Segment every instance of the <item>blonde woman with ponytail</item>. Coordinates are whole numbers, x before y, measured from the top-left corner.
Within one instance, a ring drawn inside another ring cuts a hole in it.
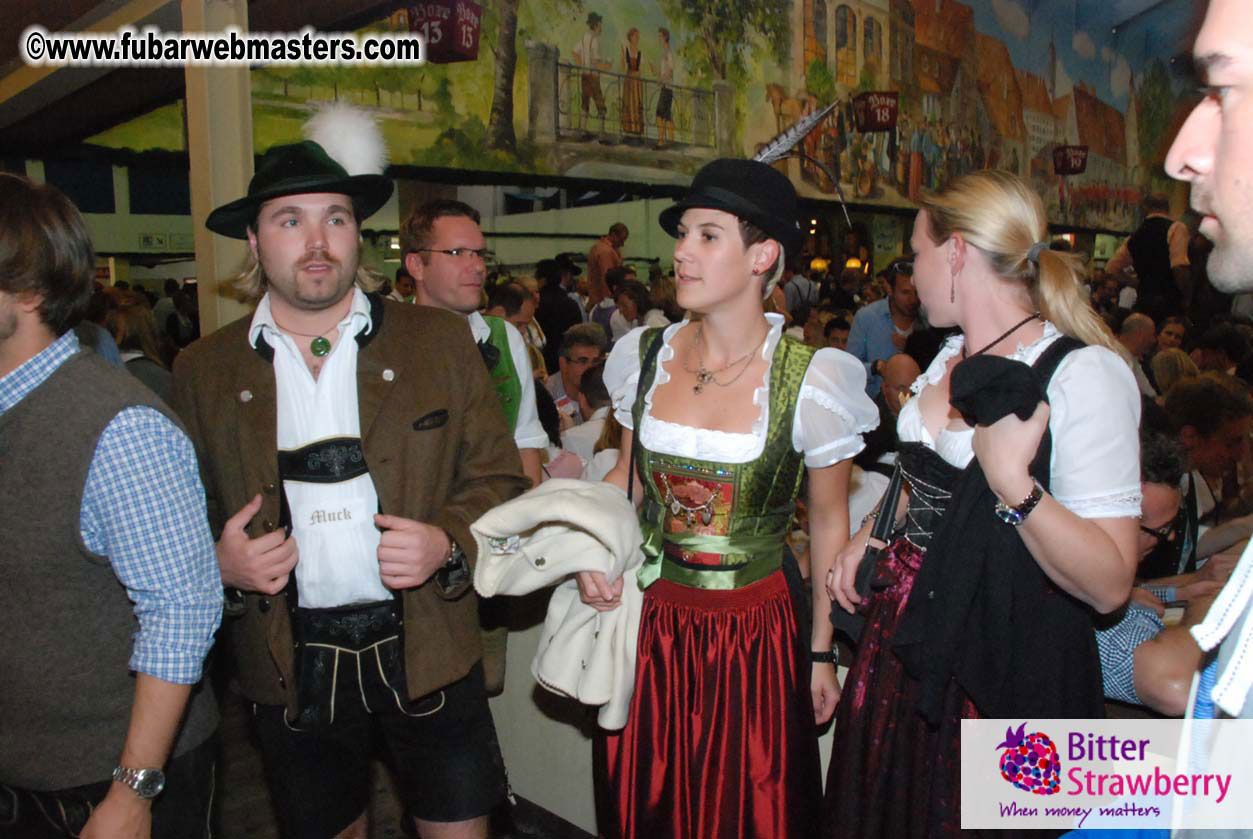
[[[1108,613],[1125,603],[1134,576],[1140,502],[1138,443],[1139,396],[1134,377],[1119,348],[1080,293],[1078,267],[1071,255],[1049,250],[1045,215],[1039,197],[1016,176],[985,170],[958,178],[938,193],[923,195],[912,234],[915,285],[932,325],[961,327],[915,384],[898,422],[903,481],[894,540],[881,552],[869,595],[860,596],[853,581],[869,535],[869,523],[850,541],[826,579],[836,606],[867,617],[857,658],[844,683],[825,802],[827,836],[957,836],[960,827],[959,732],[963,717],[1078,718],[1103,716],[1100,670],[1091,624],[1094,613]]]

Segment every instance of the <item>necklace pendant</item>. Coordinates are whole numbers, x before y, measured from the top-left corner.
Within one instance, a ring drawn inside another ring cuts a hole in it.
[[[696,379],[697,383],[693,388],[693,392],[698,395],[702,393],[705,386],[714,380],[713,373],[702,366],[696,371]]]
[[[331,351],[331,343],[324,337],[320,336],[313,339],[310,343],[310,352],[316,357],[324,357]]]
[[[713,511],[711,506],[707,506],[702,511],[700,516],[702,524],[709,527],[713,517]]]

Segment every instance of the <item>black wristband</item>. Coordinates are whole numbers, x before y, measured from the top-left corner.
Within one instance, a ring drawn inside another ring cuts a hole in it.
[[[828,651],[811,651],[810,656],[812,663],[828,663],[839,666],[839,654],[837,649],[832,649]]]

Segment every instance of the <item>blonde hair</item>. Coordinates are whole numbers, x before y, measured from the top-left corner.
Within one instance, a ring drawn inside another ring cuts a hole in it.
[[[1199,369],[1187,353],[1178,348],[1170,348],[1158,352],[1151,360],[1151,366],[1153,374],[1159,393],[1165,396],[1175,384],[1182,379],[1200,375]]]
[[[1018,284],[1029,296],[1033,307],[1062,332],[1087,344],[1108,348],[1130,364],[1131,358],[1090,305],[1080,287],[1085,272],[1077,256],[1045,248],[1039,251],[1036,263],[1028,257],[1034,244],[1048,240],[1047,220],[1040,197],[1019,177],[1002,170],[983,170],[957,177],[937,192],[924,191],[919,204],[928,214],[930,239],[942,243],[956,232],[985,255],[993,271],[1004,280]]]
[[[244,303],[256,304],[266,292],[268,280],[260,263],[250,251],[236,273],[227,279],[224,285],[234,291],[237,299]],[[359,241],[357,254],[358,266],[354,280],[355,284],[367,293],[377,292],[387,281],[385,276],[362,262],[363,250]]]
[[[547,368],[543,353],[539,348],[532,344],[527,343],[526,347],[532,368],[532,373],[533,377],[546,378],[548,374]]]

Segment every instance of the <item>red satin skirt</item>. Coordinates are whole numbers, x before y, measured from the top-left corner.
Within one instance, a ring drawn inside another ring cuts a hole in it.
[[[602,836],[626,839],[807,839],[817,836],[821,796],[820,766],[810,690],[807,645],[799,643],[795,613],[782,571],[755,583],[732,591],[694,589],[659,579],[646,590],[641,617],[635,685],[628,723],[621,732],[606,733],[598,751],[607,788],[600,794]]]

